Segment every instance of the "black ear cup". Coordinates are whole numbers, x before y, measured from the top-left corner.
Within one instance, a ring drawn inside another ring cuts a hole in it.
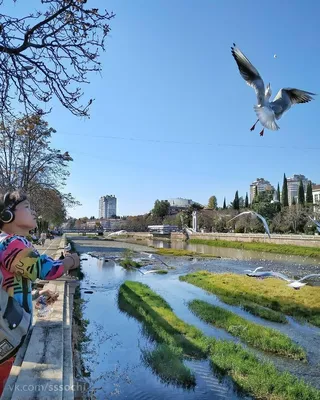
[[[0,215],[0,218],[3,223],[9,223],[13,221],[14,219],[14,215],[12,211],[8,208],[8,201],[10,194],[9,192],[5,194],[4,199],[4,203],[7,208],[4,209]]]
[[[8,209],[6,209],[1,213],[1,217],[0,217],[2,222],[5,223],[9,223],[13,221],[14,217],[14,215],[12,211]]]

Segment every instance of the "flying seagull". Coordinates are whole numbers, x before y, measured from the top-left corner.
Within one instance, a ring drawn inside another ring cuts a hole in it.
[[[317,221],[310,216],[309,215],[310,220],[316,225],[317,229],[317,230],[320,234],[320,222]]]
[[[254,211],[247,211],[240,213],[230,220],[227,222],[230,222],[236,218],[238,218],[240,216],[250,214],[255,216],[259,218],[263,223],[265,230],[268,235],[269,238],[271,238],[270,233],[269,227],[267,223],[267,222],[264,217]]]
[[[262,267],[258,267],[254,270],[248,269],[249,270],[244,270],[245,272],[256,273],[258,270],[264,268]]]
[[[107,235],[107,237],[109,237],[115,235],[119,236],[123,234],[125,234],[128,232],[125,230],[121,230],[119,231],[113,232]]]
[[[268,102],[272,93],[270,83],[265,87],[264,82],[256,68],[251,63],[248,59],[234,43],[230,50],[238,66],[241,75],[248,85],[252,87],[255,91],[257,96],[257,103],[254,107],[258,119],[251,129],[252,132],[259,121],[264,127],[260,133],[260,136],[263,136],[265,127],[266,128],[274,131],[280,129],[275,120],[279,120],[285,112],[289,110],[293,104],[306,103],[314,99],[311,97],[316,95],[310,92],[305,91],[294,88],[281,88],[272,102]]]
[[[151,253],[143,252],[141,252],[141,254],[148,255],[148,258],[152,259],[156,259],[166,266],[167,267],[169,268],[168,264],[167,264],[158,256]]]
[[[310,278],[315,277],[320,277],[320,274],[311,274],[304,277],[298,280],[294,280],[289,278],[285,275],[280,273],[270,271],[268,272],[253,272],[246,275],[252,277],[263,278],[272,277],[281,279],[286,281],[290,283],[286,286],[288,286],[293,288],[297,290],[306,285],[307,283],[301,282],[303,281]]]
[[[136,270],[139,272],[143,275],[150,273],[155,273],[159,271],[160,270],[153,270],[143,271],[138,268],[134,268],[136,267],[132,268]]]

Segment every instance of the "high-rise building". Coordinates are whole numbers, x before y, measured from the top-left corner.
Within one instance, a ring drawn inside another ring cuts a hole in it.
[[[258,194],[265,191],[275,191],[275,188],[271,185],[269,181],[268,181],[263,178],[257,178],[257,180],[251,183],[250,188],[250,202],[251,204],[253,200],[255,195],[256,189]]]
[[[309,181],[304,175],[298,174],[294,174],[292,177],[288,178],[287,177],[288,197],[289,205],[293,204],[292,203],[293,198],[294,198],[296,203],[298,203],[298,193],[300,182],[301,181],[302,181],[304,188],[304,192],[306,196],[306,194],[307,186]]]
[[[117,198],[113,195],[105,195],[107,196],[102,196],[99,200],[99,218],[109,218],[113,217],[117,215]]]

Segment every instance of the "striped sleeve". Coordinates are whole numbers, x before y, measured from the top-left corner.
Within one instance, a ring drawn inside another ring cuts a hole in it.
[[[30,242],[23,237],[19,236],[9,236],[3,244],[3,250],[1,255],[2,265],[6,270],[15,275],[24,277],[33,281],[38,278],[51,280],[62,276],[64,272],[64,268],[60,259],[56,261],[46,255],[40,255]]]

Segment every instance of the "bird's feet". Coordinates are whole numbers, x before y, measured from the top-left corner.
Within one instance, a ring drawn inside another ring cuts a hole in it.
[[[253,131],[254,130],[256,125],[259,121],[259,120],[258,118],[254,125],[250,128],[250,131]]]
[[[260,131],[260,136],[263,136],[264,134],[264,129],[262,129],[261,133]]]

